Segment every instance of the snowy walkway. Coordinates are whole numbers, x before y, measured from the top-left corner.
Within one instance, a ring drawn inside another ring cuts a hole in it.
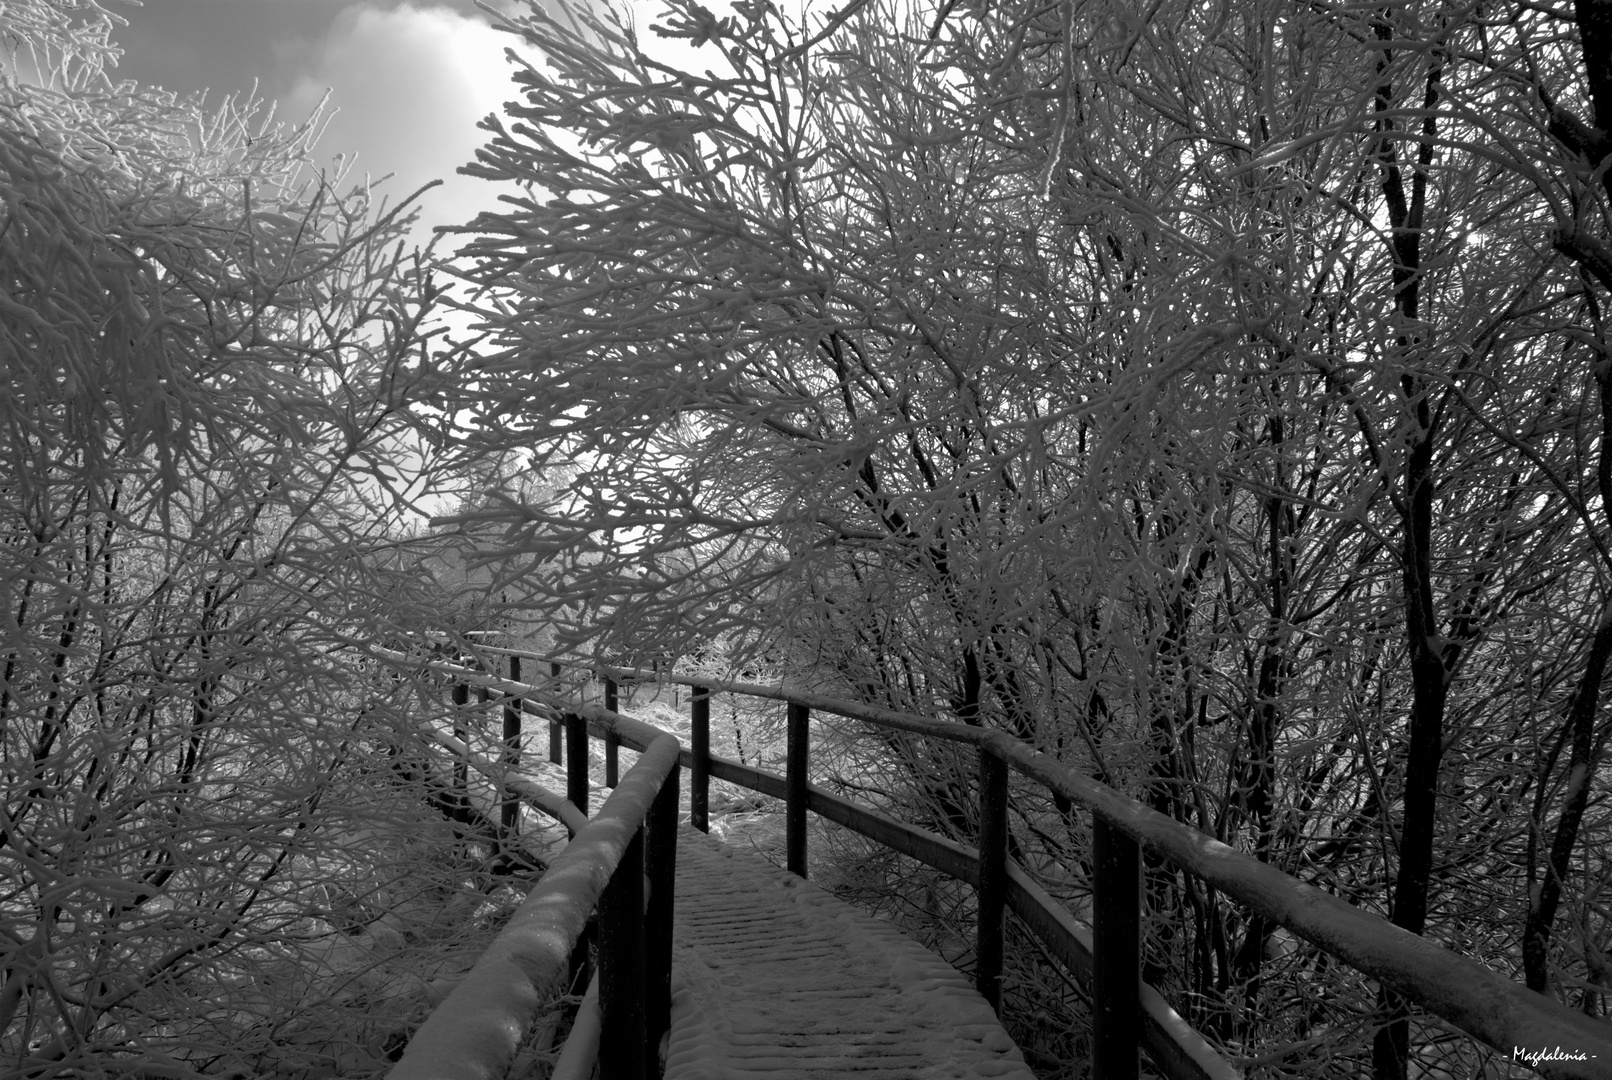
[[[955,1077],[1033,1078],[1020,1053],[964,975],[887,924],[856,911],[814,884],[796,878],[749,854],[738,854],[690,827],[682,828],[679,842],[672,1014],[665,1080],[785,1080],[853,1076],[879,1080]]]

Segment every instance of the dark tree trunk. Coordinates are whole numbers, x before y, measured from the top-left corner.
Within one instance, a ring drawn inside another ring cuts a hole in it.
[[[1391,920],[1395,925],[1421,935],[1426,926],[1437,819],[1436,800],[1449,676],[1458,652],[1441,638],[1432,581],[1435,474],[1433,459],[1438,432],[1430,402],[1428,380],[1413,367],[1430,345],[1408,329],[1396,339],[1402,359],[1401,388],[1416,420],[1402,473],[1402,577],[1406,638],[1412,677],[1412,705],[1408,724],[1403,807],[1397,870],[1392,896]],[[1423,98],[1424,119],[1407,191],[1388,112],[1392,106],[1392,91],[1385,78],[1379,85],[1377,97],[1384,196],[1391,226],[1392,280],[1396,310],[1411,328],[1418,321],[1421,242],[1428,180],[1436,132],[1434,113],[1442,77],[1441,61],[1435,56],[1425,78]],[[1389,1020],[1373,1038],[1373,1069],[1376,1080],[1406,1080],[1409,1054],[1409,1028],[1403,1001],[1383,989],[1378,999]],[[1386,16],[1376,26],[1379,40],[1390,41],[1395,32]],[[1385,47],[1380,62],[1384,71],[1393,58]]]
[[[1542,993],[1549,993],[1548,946],[1577,835],[1589,797],[1597,752],[1594,724],[1608,661],[1612,654],[1612,606],[1603,611],[1579,685],[1573,697],[1567,721],[1570,739],[1568,781],[1542,881],[1537,869],[1537,841],[1532,842],[1528,870],[1530,892],[1523,947],[1525,979],[1529,988]]]

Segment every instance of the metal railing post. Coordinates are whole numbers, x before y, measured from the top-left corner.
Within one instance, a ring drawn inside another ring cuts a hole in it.
[[[709,735],[710,709],[710,690],[704,687],[694,687],[691,701],[691,721],[690,822],[696,829],[708,832],[710,744]]]
[[[561,727],[558,720],[550,719],[549,724],[549,749],[548,758],[550,763],[560,764],[562,760]],[[560,693],[559,681],[562,669],[560,663],[550,661],[550,672],[554,685],[550,688],[552,693]]]
[[[604,782],[607,787],[614,788],[619,781],[619,754],[620,740],[613,730],[606,733],[604,740],[605,748],[605,771]],[[617,683],[612,679],[607,678],[605,684],[605,709],[613,713],[618,712],[619,697]]]
[[[979,747],[980,787],[980,821],[978,911],[976,957],[976,987],[996,1013],[1001,1011],[1001,980],[1004,952],[1004,924],[1007,889],[1008,827],[1008,779],[1006,762],[985,745]]]
[[[588,773],[589,753],[586,720],[581,714],[564,713],[564,724],[566,731],[566,756],[567,798],[585,815],[589,815],[589,778]]]
[[[1138,1076],[1138,1048],[1141,1042],[1140,971],[1140,852],[1138,843],[1101,818],[1093,816],[1094,893],[1093,898],[1093,982],[1094,1038],[1092,1074],[1095,1080],[1135,1080]]]
[[[786,768],[786,862],[788,871],[803,878],[807,877],[806,805],[809,765],[809,709],[790,701],[787,713]]]
[[[648,1080],[654,1074],[646,1068],[645,986],[644,853],[644,831],[641,827],[633,836],[598,902],[598,966],[600,985],[601,1034],[599,1052],[599,1076],[615,1080]]]
[[[502,730],[503,744],[501,754],[501,762],[507,771],[512,772],[519,770],[521,741],[521,717],[522,701],[518,696],[508,695],[505,700],[502,718]],[[519,830],[520,798],[506,785],[502,791],[501,812],[501,823],[505,831],[512,836]],[[511,655],[509,659],[509,678],[511,682],[520,682],[521,674],[520,657]]]
[[[464,712],[469,702],[469,684],[461,681],[454,684],[452,694],[452,701],[455,708],[453,720],[453,734],[468,750],[469,746],[468,732],[465,726]],[[457,757],[453,766],[453,797],[456,808],[462,812],[468,807],[468,766],[463,757]]]
[[[644,912],[645,1055],[647,1075],[654,1076],[657,1070],[659,1045],[670,1024],[673,931],[677,838],[680,797],[680,766],[674,764],[651,807],[646,820],[647,836],[645,871],[649,892]]]

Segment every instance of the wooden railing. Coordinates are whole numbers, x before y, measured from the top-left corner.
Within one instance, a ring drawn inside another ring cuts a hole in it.
[[[528,1032],[550,1007],[553,992],[575,968],[575,953],[589,919],[597,912],[599,970],[587,999],[597,1002],[598,1016],[591,1045],[568,1057],[568,1070],[581,1078],[592,1074],[595,1053],[602,1077],[647,1080],[658,1075],[658,1049],[670,1019],[671,944],[682,747],[671,734],[623,716],[596,717],[593,727],[614,746],[625,744],[641,752],[639,759],[619,782],[612,767],[612,792],[591,820],[588,816],[587,733],[583,718],[568,713],[565,726],[571,741],[565,800],[509,773],[517,761],[522,715],[539,689],[436,661],[425,666],[505,694],[503,760],[496,765],[472,753],[456,723],[456,738],[426,725],[426,733],[501,788],[501,808],[518,796],[566,824],[572,836],[485,953],[415,1033],[388,1080],[504,1080]],[[377,649],[380,657],[403,664],[405,655]],[[455,692],[455,704],[465,706],[469,695]],[[589,1028],[585,1015],[575,1027]]]
[[[646,751],[595,819],[562,854],[567,868],[582,860],[609,860],[611,844],[591,840],[574,860],[569,857],[615,804],[630,783],[670,735],[616,713],[616,682],[645,676],[692,688],[690,745],[679,757],[690,772],[690,817],[695,827],[708,828],[709,783],[713,777],[785,801],[786,865],[795,874],[807,876],[806,815],[809,811],[971,884],[978,890],[976,981],[981,994],[999,1008],[1005,911],[1011,910],[1087,990],[1094,1006],[1092,1075],[1100,1080],[1135,1080],[1139,1048],[1145,1048],[1158,1071],[1174,1080],[1230,1080],[1241,1075],[1153,989],[1141,982],[1141,854],[1143,847],[1504,1055],[1543,1050],[1531,1066],[1546,1078],[1585,1080],[1612,1076],[1612,1029],[1491,970],[1260,862],[1095,781],[1004,733],[770,686],[604,667],[606,707],[574,702],[549,689],[435,663],[467,682],[501,691],[551,721],[550,758],[560,760],[559,732],[564,729],[569,800],[586,806],[589,732],[605,740],[607,784],[615,782],[617,745]],[[980,836],[978,848],[960,844],[846,800],[809,782],[810,720],[814,711],[974,747],[979,760]],[[1085,927],[1008,856],[1009,770],[1090,811],[1093,828],[1093,922]],[[787,705],[786,764],[783,776],[712,755],[709,750],[710,696],[714,691],[777,700]],[[438,1039],[467,1013],[451,996],[419,1031],[392,1078],[502,1076],[502,1072],[403,1070],[418,1043]],[[571,913],[549,954],[551,961],[574,944],[586,914]],[[469,998],[494,1009],[507,1027],[518,1019],[479,988]],[[612,813],[618,832],[649,795]],[[505,933],[531,937],[523,922],[530,898]],[[465,981],[506,987],[478,966]],[[537,898],[561,862],[558,858],[532,894]],[[613,1070],[600,1061],[605,1080],[639,1073]],[[518,658],[529,654],[489,648],[486,653]],[[606,1008],[604,1046],[621,1041],[609,1033]],[[659,973],[651,996],[662,993]]]

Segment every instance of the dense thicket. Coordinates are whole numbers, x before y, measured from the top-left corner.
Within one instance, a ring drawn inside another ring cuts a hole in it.
[[[366,1074],[382,1066],[431,999],[430,980],[450,976],[473,959],[480,920],[498,906],[483,822],[430,783],[412,728],[434,703],[366,660],[361,647],[446,607],[410,549],[406,483],[429,472],[438,415],[422,405],[440,382],[422,324],[436,301],[428,272],[401,251],[402,221],[374,218],[366,191],[343,193],[308,167],[318,117],[299,127],[272,123],[249,101],[217,108],[111,78],[110,15],[79,0],[0,0],[0,475],[0,1077]]]
[[[758,1],[722,17],[677,0],[655,31],[694,49],[682,70],[645,56],[630,24],[536,10],[516,25],[548,60],[519,74],[525,98],[493,130],[477,171],[529,185],[531,197],[478,220],[471,248],[490,345],[462,405],[480,420],[479,449],[530,448],[576,477],[553,501],[508,500],[506,547],[548,560],[529,602],[604,654],[642,657],[723,637],[739,655],[769,650],[844,693],[1012,730],[1245,851],[1599,1015],[1609,987],[1603,681],[1611,646],[1612,370],[1604,319],[1612,267],[1607,211],[1612,52],[1608,5],[1262,4],[1244,0],[895,5],[871,0],[804,17]],[[1477,1051],[1402,1013],[1193,883],[1152,866],[1148,974],[1200,1024],[1258,1067],[1405,1074],[1410,1058],[1470,1059]],[[1025,800],[1013,825],[1021,851],[1055,881],[1080,879],[1081,823]],[[967,829],[943,763],[894,745],[899,766],[878,781],[942,826]]]

